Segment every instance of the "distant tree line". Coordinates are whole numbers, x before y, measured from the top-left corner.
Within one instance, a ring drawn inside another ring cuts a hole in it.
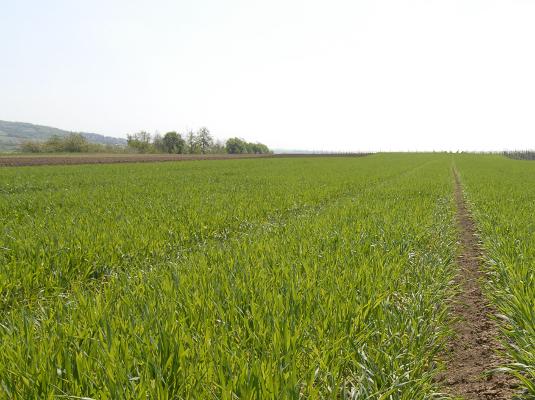
[[[108,145],[93,143],[89,142],[81,133],[72,133],[65,136],[54,135],[45,141],[44,142],[36,141],[26,141],[22,143],[20,147],[22,152],[37,153],[55,153],[59,152],[78,153],[110,153],[125,152],[125,148],[122,146],[108,144]]]
[[[143,131],[127,135],[127,145],[138,152],[143,153],[160,153],[183,154],[266,154],[271,152],[266,145],[259,143],[251,143],[239,138],[230,138],[225,143],[214,139],[207,128],[203,127],[196,132],[190,131],[184,135],[174,131],[167,132],[163,136],[156,133],[153,137],[150,133]]]
[[[22,143],[21,148],[22,152],[39,153],[54,153],[59,152],[82,153],[104,152],[115,153],[159,153],[182,154],[263,154],[271,153],[266,145],[259,143],[251,143],[239,138],[231,138],[224,142],[216,140],[212,137],[208,129],[203,127],[196,132],[190,131],[184,135],[174,131],[168,132],[163,135],[157,134],[152,135],[148,132],[142,131],[127,135],[127,146],[95,144],[88,141],[82,134],[72,133],[66,136],[53,136],[44,142],[28,141]]]
[[[535,151],[504,151],[503,154],[505,156],[513,159],[528,160],[535,160]]]

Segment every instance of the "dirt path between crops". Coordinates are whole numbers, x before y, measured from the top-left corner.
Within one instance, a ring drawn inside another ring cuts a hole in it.
[[[454,301],[453,310],[454,315],[459,319],[455,326],[456,337],[450,342],[448,355],[446,359],[447,369],[440,378],[442,384],[448,394],[466,399],[513,399],[515,381],[509,376],[499,373],[485,375],[491,370],[504,363],[497,354],[501,347],[497,340],[499,332],[495,322],[490,317],[493,311],[489,305],[481,290],[480,281],[483,276],[480,264],[482,253],[476,234],[475,225],[463,196],[462,187],[458,174],[454,170],[455,182],[455,197],[457,205],[457,223],[460,235],[461,252],[458,257],[457,261],[460,267],[460,273],[456,279],[460,289]]]

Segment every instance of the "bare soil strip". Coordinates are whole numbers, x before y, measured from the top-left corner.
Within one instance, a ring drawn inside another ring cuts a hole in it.
[[[271,155],[264,154],[262,155],[249,154],[243,155],[208,155],[156,154],[127,154],[123,155],[111,154],[57,154],[59,155],[11,156],[0,157],[0,166],[24,166],[47,165],[66,165],[89,164],[129,163],[152,162],[177,161],[212,160],[232,159],[256,158],[263,157],[270,157]]]
[[[455,327],[456,336],[449,346],[450,351],[446,359],[447,369],[440,378],[448,394],[466,399],[512,399],[514,394],[515,382],[510,376],[500,373],[488,374],[491,370],[504,363],[497,353],[502,348],[497,340],[499,331],[495,322],[490,316],[493,312],[481,290],[480,281],[484,276],[481,269],[482,251],[476,235],[476,228],[463,195],[461,183],[458,174],[454,170],[455,182],[455,197],[457,205],[457,223],[460,236],[461,251],[457,260],[461,272],[456,279],[460,289],[454,301],[453,312],[458,321]]]
[[[368,155],[368,153],[310,154],[290,154],[209,154],[201,155],[179,154],[126,154],[122,155],[114,154],[77,154],[37,155],[16,155],[0,156],[0,166],[26,166],[49,165],[68,165],[91,164],[130,163],[148,162],[181,161],[218,160],[260,158],[327,157],[360,157]]]

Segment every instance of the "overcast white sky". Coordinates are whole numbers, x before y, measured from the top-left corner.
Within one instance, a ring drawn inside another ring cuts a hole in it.
[[[535,2],[531,0],[333,0],[325,1],[263,0],[115,1],[31,0],[0,0],[0,119],[38,123],[76,131],[86,131],[124,137],[126,133],[141,130],[162,132],[207,126],[217,138],[237,136],[265,143],[273,148],[329,150],[410,150],[535,148]]]

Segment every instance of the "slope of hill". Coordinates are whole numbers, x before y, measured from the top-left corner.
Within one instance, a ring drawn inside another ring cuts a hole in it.
[[[71,133],[71,132],[52,127],[45,126],[28,123],[18,122],[0,121],[0,152],[9,152],[18,150],[21,143],[28,140],[39,141],[44,141],[54,135],[65,136]],[[90,142],[93,143],[117,145],[126,145],[125,139],[106,136],[94,133],[79,132]]]

